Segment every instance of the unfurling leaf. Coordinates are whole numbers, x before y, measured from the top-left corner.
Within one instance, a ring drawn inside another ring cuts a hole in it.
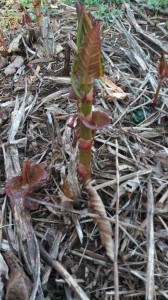
[[[100,20],[96,20],[94,24],[94,27],[88,31],[86,38],[84,40],[81,51],[80,50],[77,58],[74,64],[73,70],[73,74],[76,76],[81,76],[84,78],[90,77],[97,78],[101,77],[104,73],[104,69],[102,60],[101,47],[100,30],[101,22]]]
[[[90,212],[98,215],[103,218],[95,218],[94,220],[95,224],[97,224],[99,230],[101,241],[103,245],[105,248],[107,256],[109,257],[111,261],[114,261],[114,245],[112,237],[112,229],[111,224],[108,219],[107,221],[107,216],[104,205],[100,197],[97,192],[91,184],[92,183],[88,183],[86,186],[86,189],[89,195],[88,200],[88,206],[90,210]]]
[[[166,59],[164,51],[162,49],[160,64],[159,62],[158,71],[158,76],[159,80],[158,81],[158,85],[154,99],[153,98],[152,108],[154,108],[157,102],[159,96],[160,90],[162,86],[164,78],[167,77],[168,77],[168,63]]]
[[[82,120],[81,120],[84,125],[88,128],[93,129],[101,129],[107,127],[110,123],[110,119],[108,115],[104,112],[98,111],[93,111],[92,114],[92,123],[89,122],[86,118],[82,118]]]
[[[35,185],[41,181],[46,179],[47,178],[47,174],[43,167],[40,164],[30,163],[30,161],[28,160],[24,162],[22,172],[22,183],[25,184],[29,184],[29,185],[34,187]]]
[[[83,43],[84,39],[87,34],[88,30],[92,28],[92,24],[90,16],[85,11],[85,3],[81,3],[77,2],[76,5],[76,9],[78,18],[78,22],[77,39],[77,49],[78,53]]]
[[[43,180],[47,179],[47,174],[43,167],[39,164],[30,163],[28,160],[24,162],[23,168],[20,176],[16,176],[8,180],[5,187],[6,191],[6,194],[10,197],[11,201],[13,198],[14,200],[19,199],[31,194],[38,183]],[[32,205],[26,205],[27,207],[32,208]]]
[[[22,23],[23,27],[24,25],[32,22],[32,20],[30,16],[26,13],[22,15]]]
[[[158,68],[158,77],[161,79],[165,78],[163,77],[168,77],[168,65],[165,55],[164,51],[162,50],[161,58]]]

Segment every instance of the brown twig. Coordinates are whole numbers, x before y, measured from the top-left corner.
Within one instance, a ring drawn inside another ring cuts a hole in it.
[[[56,260],[53,259],[45,250],[42,245],[39,245],[41,255],[46,262],[56,270],[59,274],[65,281],[78,297],[81,300],[89,300],[89,299],[85,293],[82,289],[78,284],[76,280],[70,275],[62,265],[61,263]]]
[[[119,238],[119,217],[118,213],[119,209],[119,177],[118,160],[118,143],[116,139],[116,175],[117,185],[117,189],[116,194],[117,192],[116,207],[116,213],[115,217],[116,221],[115,226],[115,236],[114,253],[114,276],[115,294],[115,300],[119,300],[119,283],[118,266],[118,256]]]
[[[151,176],[149,175],[147,186],[148,188],[148,205],[147,210],[148,214],[147,221],[147,252],[148,258],[147,269],[147,273],[146,292],[146,299],[149,300],[153,300],[155,296],[154,277],[154,228],[153,219],[154,213],[153,215],[154,209],[154,201],[152,184],[151,180]]]

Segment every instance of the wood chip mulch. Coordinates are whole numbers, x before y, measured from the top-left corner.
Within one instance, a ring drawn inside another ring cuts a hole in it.
[[[104,300],[121,299],[155,299],[159,300],[168,299],[168,79],[164,81],[156,106],[152,111],[151,107],[158,83],[157,71],[162,49],[168,56],[168,31],[165,26],[168,14],[166,10],[155,12],[139,5],[135,1],[122,5],[123,14],[122,18],[113,19],[109,26],[102,28],[102,49],[105,65],[105,75],[100,81],[101,91],[96,100],[95,107],[108,113],[111,119],[110,127],[97,132],[93,149],[93,185],[102,199],[114,233],[115,256],[114,263],[109,260],[101,243],[98,229],[87,206],[87,192],[77,187],[76,168],[78,150],[72,147],[72,131],[67,125],[70,119],[76,112],[76,102],[68,99],[70,86],[70,70],[76,48],[76,39],[77,17],[74,7],[57,2],[57,13],[53,14],[50,21],[50,35],[47,40],[40,37],[30,45],[22,45],[19,55],[23,56],[25,64],[21,71],[11,76],[4,76],[4,68],[0,73],[0,198],[1,211],[0,240],[1,244],[0,265],[0,299],[44,299],[48,300],[53,299],[100,299]],[[26,159],[43,165],[48,174],[48,178],[33,194],[32,201],[39,204],[39,208],[27,214],[26,210],[20,208],[21,217],[26,221],[22,224],[19,215],[17,221],[5,192],[5,182],[11,177],[20,173],[23,163]],[[78,202],[71,208],[66,202],[66,177],[78,196]],[[7,29],[5,33],[9,43],[24,30],[20,28],[15,30]],[[52,43],[55,50],[54,57],[47,56],[46,51],[50,51]],[[32,250],[33,256],[28,257]],[[63,193],[60,188],[64,185]]]

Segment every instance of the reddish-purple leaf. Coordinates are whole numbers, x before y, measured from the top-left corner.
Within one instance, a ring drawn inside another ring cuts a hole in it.
[[[7,181],[5,188],[6,192],[6,193],[10,198],[11,199],[18,199],[23,197],[28,193],[30,189],[29,184],[22,185],[22,176],[16,176]]]
[[[81,120],[84,125],[88,128],[93,129],[101,129],[107,127],[110,123],[110,119],[107,113],[98,111],[93,111],[92,114],[92,123],[89,122],[86,118],[82,118]]]
[[[101,22],[100,20],[96,20],[93,27],[94,28],[89,30],[84,41],[82,48],[76,61],[74,64],[73,70],[73,74],[77,76],[79,75],[85,78],[90,77],[98,78],[102,76],[103,76],[104,72],[102,60],[101,47],[100,30]]]
[[[30,195],[34,190],[35,186],[41,181],[47,179],[47,174],[43,167],[39,164],[30,163],[28,160],[24,162],[23,168],[20,176],[16,176],[7,181],[5,188],[6,189],[6,193],[10,198],[11,199],[17,199],[25,197],[26,195]]]
[[[153,98],[152,108],[154,108],[158,100],[159,95],[161,87],[162,87],[163,81],[165,77],[168,77],[168,63],[166,59],[164,51],[162,49],[160,64],[159,62],[158,69],[158,76],[159,80],[158,81],[158,85],[154,99]]]
[[[41,181],[46,179],[47,178],[47,174],[43,167],[40,164],[30,163],[30,161],[28,160],[24,162],[21,177],[22,175],[23,184],[28,184],[34,186]]]
[[[78,18],[79,18],[83,15],[81,14],[84,14],[86,4],[85,6],[85,3],[82,3],[76,2],[76,5],[75,3]]]
[[[93,26],[93,23],[94,25],[95,19],[93,15],[92,15],[90,11],[87,13],[87,14]]]
[[[158,68],[158,76],[160,79],[164,79],[163,78],[168,76],[168,63],[167,63],[164,51],[162,50],[161,58]]]
[[[72,129],[77,129],[75,128],[79,127],[78,114],[75,114],[71,119],[68,125],[68,127],[70,127]]]
[[[22,20],[22,24],[24,27],[24,25],[32,22],[32,20],[30,16],[26,13],[24,15],[23,13]]]

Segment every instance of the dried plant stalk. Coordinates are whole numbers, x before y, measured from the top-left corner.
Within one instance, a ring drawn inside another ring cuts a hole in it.
[[[103,218],[94,218],[94,222],[98,225],[101,241],[102,243],[105,248],[107,256],[109,257],[111,261],[114,261],[114,243],[112,237],[113,233],[112,232],[111,223],[106,218],[107,216],[104,205],[100,197],[97,192],[91,184],[92,183],[88,183],[86,186],[86,189],[89,195],[88,198],[88,204],[89,210],[93,213],[97,214]]]

